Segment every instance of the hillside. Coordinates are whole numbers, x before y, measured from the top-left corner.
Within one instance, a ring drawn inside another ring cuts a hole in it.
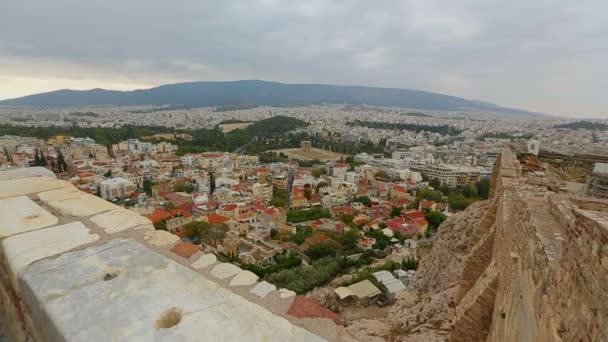
[[[194,82],[165,85],[149,89],[126,91],[117,91],[100,89],[84,90],[61,90],[0,101],[0,106],[60,107],[106,105],[179,105],[184,107],[203,106],[240,106],[244,105],[289,106],[301,106],[323,104],[363,104],[373,106],[402,107],[431,110],[479,110],[528,115],[535,114],[523,110],[500,107],[491,103],[469,100],[457,97],[423,91],[391,88],[310,84],[291,84],[254,80],[214,82]]]
[[[278,135],[300,128],[308,126],[306,122],[298,119],[279,115],[274,117],[262,120],[255,122],[246,129],[251,135],[258,136],[267,136]]]
[[[582,129],[597,130],[605,131],[608,130],[608,125],[601,123],[597,122],[585,121],[578,121],[554,126],[556,128]]]

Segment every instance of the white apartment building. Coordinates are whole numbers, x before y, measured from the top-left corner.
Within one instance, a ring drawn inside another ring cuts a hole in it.
[[[428,165],[425,169],[425,175],[431,179],[438,179],[441,185],[444,186],[455,187],[457,184],[457,171],[453,168],[447,165]]]
[[[100,190],[102,198],[107,200],[111,200],[117,198],[125,198],[129,194],[137,189],[137,186],[132,182],[126,179],[122,178],[113,178],[111,179],[103,180],[100,184]]]

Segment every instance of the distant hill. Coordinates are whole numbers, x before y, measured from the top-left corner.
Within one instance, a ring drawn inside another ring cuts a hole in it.
[[[528,115],[536,114],[527,111],[502,107],[486,102],[469,100],[457,97],[423,91],[391,88],[310,84],[291,84],[254,80],[245,80],[241,81],[213,82],[193,82],[165,85],[149,89],[126,91],[95,89],[82,91],[72,90],[61,90],[0,101],[1,106],[56,107],[89,106],[166,105],[178,106],[177,108],[190,108],[198,106],[241,106],[245,105],[288,106],[300,106],[324,104],[345,104],[411,108],[431,110],[476,110]]]
[[[553,126],[556,128],[561,128],[580,129],[599,130],[604,131],[608,130],[608,125],[597,122],[585,121],[576,121],[578,122],[574,122]]]

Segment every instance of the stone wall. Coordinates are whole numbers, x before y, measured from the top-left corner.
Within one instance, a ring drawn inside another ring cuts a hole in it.
[[[448,225],[442,225],[432,251],[421,263],[422,270],[418,273],[421,293],[419,304],[399,312],[393,312],[392,320],[403,335],[398,339],[404,341],[416,341],[421,339],[416,332],[424,330],[427,335],[435,329],[437,338],[453,341],[608,341],[608,202],[588,199],[553,193],[546,188],[528,183],[511,151],[505,149],[493,168],[492,195],[489,203],[473,206],[455,217],[460,218],[475,216],[478,220],[473,227],[466,229],[469,223],[447,221]],[[458,277],[458,285],[440,281],[442,272]],[[455,249],[450,244],[460,246],[468,242],[464,256],[449,254]],[[465,233],[466,241],[454,237],[455,233]],[[407,320],[407,329],[398,324]],[[437,309],[433,311],[424,308],[431,305]],[[416,320],[412,319],[411,311],[416,312]]]
[[[256,275],[231,264],[219,263],[213,254],[204,254],[194,245],[178,241],[177,237],[165,231],[156,231],[148,219],[92,195],[81,192],[67,182],[55,179],[53,174],[41,167],[0,172],[0,318],[3,334],[10,341],[142,341],[173,340],[188,341],[211,340],[285,340],[294,341],[347,340],[351,338],[340,325],[327,318],[290,316],[288,311],[294,302],[294,293],[259,280]]]

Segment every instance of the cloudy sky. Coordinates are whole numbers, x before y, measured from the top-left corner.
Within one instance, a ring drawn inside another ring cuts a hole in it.
[[[0,5],[0,99],[65,88],[78,89],[103,88],[127,90],[183,81],[260,79],[294,83],[352,84],[420,89],[548,113],[584,117],[608,118],[608,0],[448,0],[444,1],[424,0],[308,0],[304,1],[254,0],[161,0],[1,0]]]

